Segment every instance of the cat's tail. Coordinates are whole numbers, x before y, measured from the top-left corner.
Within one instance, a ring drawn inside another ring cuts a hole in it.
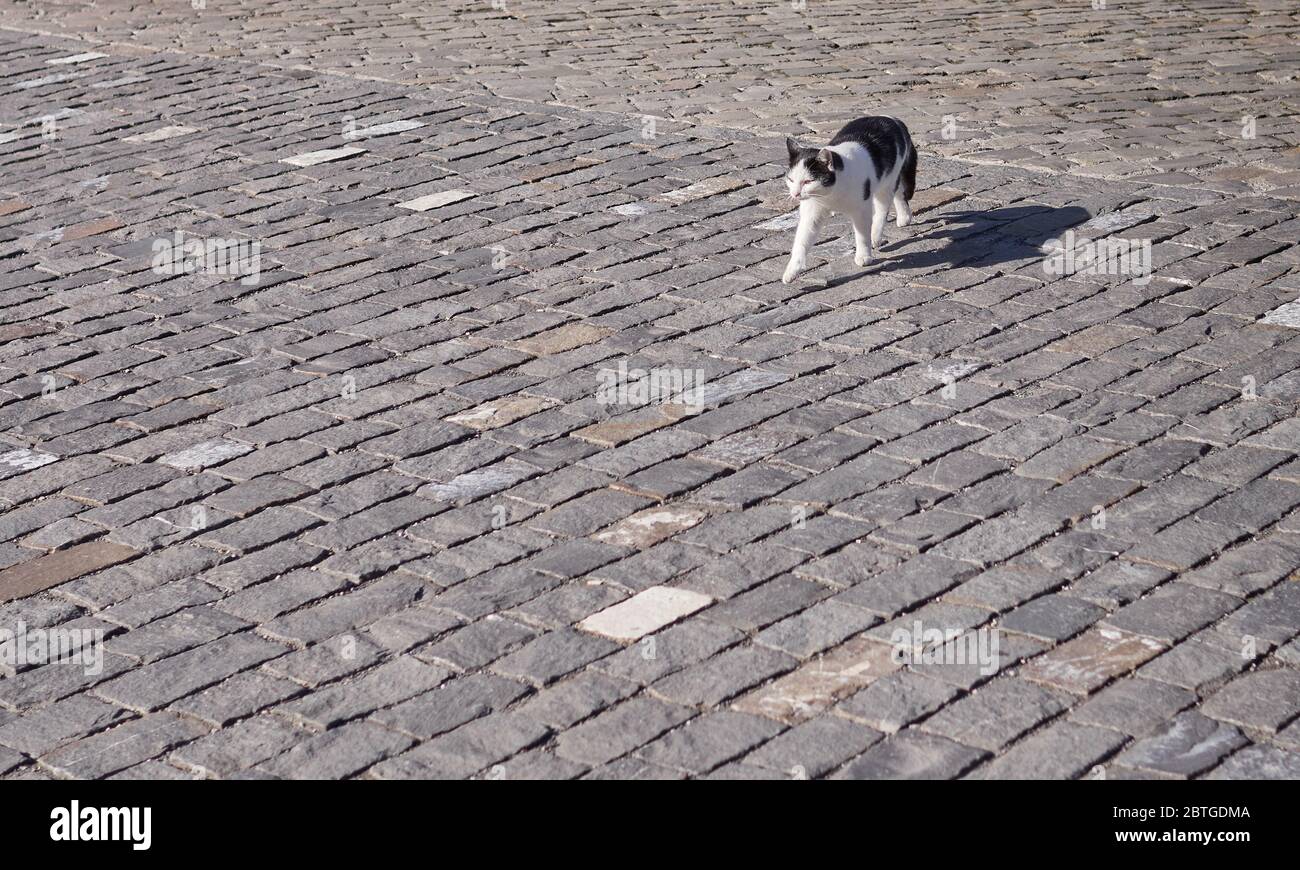
[[[904,199],[910,202],[915,191],[917,163],[917,153],[909,137],[907,144],[907,154],[900,175],[900,183],[901,193]]]

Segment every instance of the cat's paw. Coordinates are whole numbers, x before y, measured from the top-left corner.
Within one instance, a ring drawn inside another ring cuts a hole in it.
[[[803,264],[792,261],[787,267],[782,278],[782,282],[787,285],[793,282],[803,269]]]
[[[901,228],[906,227],[912,223],[912,214],[907,214],[905,215],[899,215],[896,222],[896,225]]]
[[[871,254],[866,252],[857,252],[855,254],[854,261],[857,266],[862,267],[869,265],[872,261]]]

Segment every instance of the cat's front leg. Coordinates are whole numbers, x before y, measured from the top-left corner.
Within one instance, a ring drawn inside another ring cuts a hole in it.
[[[854,261],[857,266],[868,266],[872,259],[872,247],[870,229],[872,222],[872,208],[871,203],[868,199],[858,212],[850,215],[855,237],[855,254]]]
[[[800,203],[800,217],[789,261],[782,278],[783,283],[790,284],[806,267],[808,251],[815,242],[816,230],[821,217],[821,208],[815,204],[805,200]]]

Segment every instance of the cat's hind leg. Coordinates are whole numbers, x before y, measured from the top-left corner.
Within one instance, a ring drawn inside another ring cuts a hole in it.
[[[911,223],[913,215],[910,208],[910,204],[900,190],[894,194],[893,203],[894,209],[896,216],[896,225],[899,227],[906,227]]]

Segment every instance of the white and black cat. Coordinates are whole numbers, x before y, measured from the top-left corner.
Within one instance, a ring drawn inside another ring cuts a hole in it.
[[[865,267],[871,260],[873,247],[879,247],[891,199],[897,216],[898,227],[908,226],[912,218],[909,202],[915,191],[917,155],[906,125],[893,117],[875,116],[856,119],[842,128],[825,148],[808,148],[787,137],[789,164],[786,180],[791,197],[799,201],[799,222],[789,263],[783,275],[783,283],[791,283],[806,267],[806,255],[815,241],[818,224],[826,215],[847,214],[853,225],[856,243],[855,264]]]

